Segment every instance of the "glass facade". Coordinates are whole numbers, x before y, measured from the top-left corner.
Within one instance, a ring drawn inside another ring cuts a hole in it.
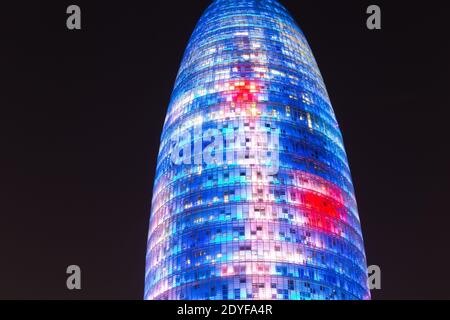
[[[367,269],[363,240],[351,176],[341,134],[321,75],[305,36],[284,7],[276,0],[215,0],[201,17],[187,47],[174,87],[162,135],[153,194],[146,262],[145,299],[195,300],[283,299],[287,300],[370,299],[367,284]]]

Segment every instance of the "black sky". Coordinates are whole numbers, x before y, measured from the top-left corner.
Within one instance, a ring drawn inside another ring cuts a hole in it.
[[[141,299],[143,295],[146,240],[153,180],[160,135],[175,76],[185,47],[199,17],[210,1],[74,1],[18,1],[13,7],[2,5],[0,24],[0,95],[1,125],[0,144],[0,299]],[[417,3],[408,1],[353,1],[283,0],[286,6],[305,32],[321,69],[344,136],[356,190],[369,264],[378,264],[382,269],[382,290],[373,293],[375,299],[413,299],[450,298],[450,237],[449,106],[450,40],[446,3],[435,0]],[[67,291],[65,268],[73,263],[82,267],[83,291],[75,293]],[[383,30],[370,32],[365,26],[367,6],[374,3],[381,5],[383,16]],[[65,26],[66,6],[77,3],[82,9],[82,31],[68,31]]]

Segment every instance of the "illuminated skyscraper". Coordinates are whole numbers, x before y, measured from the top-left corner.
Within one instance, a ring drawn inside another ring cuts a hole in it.
[[[321,75],[305,36],[283,6],[275,0],[215,0],[202,16],[189,42],[175,84],[162,135],[154,187],[146,263],[145,299],[185,299],[369,299],[370,295],[367,285],[367,270],[363,240],[351,176],[341,134]]]

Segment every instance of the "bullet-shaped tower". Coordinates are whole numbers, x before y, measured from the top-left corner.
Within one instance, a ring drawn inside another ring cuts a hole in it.
[[[163,129],[155,179],[146,260],[145,299],[195,300],[282,299],[287,300],[320,299],[370,299],[367,283],[367,269],[363,240],[351,176],[341,133],[320,72],[305,36],[285,8],[276,0],[215,0],[201,17],[189,42],[177,77]]]

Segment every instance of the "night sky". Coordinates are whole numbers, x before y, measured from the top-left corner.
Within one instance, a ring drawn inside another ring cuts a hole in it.
[[[0,144],[0,299],[143,299],[146,243],[152,188],[161,131],[174,80],[186,45],[198,19],[210,1],[75,1],[38,1],[18,2],[13,8],[2,4],[0,23],[0,96],[1,124]],[[450,49],[448,19],[444,1],[427,1],[420,5],[407,1],[350,1],[282,0],[307,36],[324,78],[343,133],[355,185],[369,265],[378,264],[382,270],[382,290],[373,292],[375,299],[450,299],[450,209],[449,95]],[[375,3],[382,7],[383,28],[380,32],[366,29],[366,7]],[[71,292],[66,289],[66,267],[74,264],[82,268],[82,292]],[[71,4],[80,5],[82,12],[82,31],[66,30],[66,7]]]

